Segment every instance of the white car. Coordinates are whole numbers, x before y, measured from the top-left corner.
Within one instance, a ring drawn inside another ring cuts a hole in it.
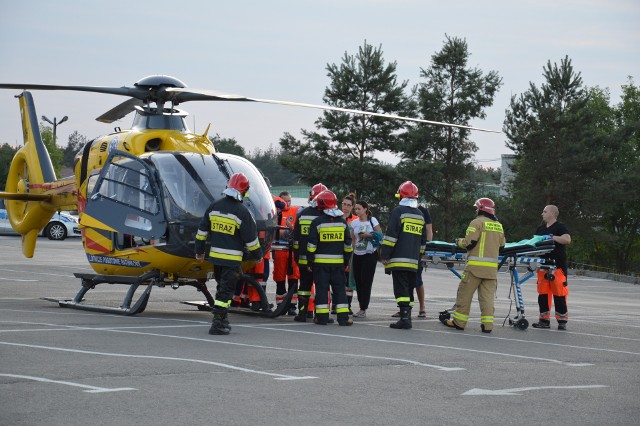
[[[58,212],[60,213],[55,213],[45,228],[42,230],[41,235],[47,237],[52,240],[63,240],[68,237],[81,236],[81,232],[78,223],[78,217],[67,212]],[[10,223],[3,199],[0,199],[0,234],[17,234]]]

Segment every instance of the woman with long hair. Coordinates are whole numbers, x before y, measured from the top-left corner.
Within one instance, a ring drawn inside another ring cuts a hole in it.
[[[353,271],[356,284],[356,289],[360,310],[352,316],[356,318],[365,318],[370,300],[372,285],[376,269],[378,257],[375,243],[376,237],[374,231],[381,232],[381,228],[379,223],[376,218],[372,216],[368,203],[360,199],[355,205],[354,210],[358,218],[354,219],[351,223],[352,240],[354,245],[353,260]]]

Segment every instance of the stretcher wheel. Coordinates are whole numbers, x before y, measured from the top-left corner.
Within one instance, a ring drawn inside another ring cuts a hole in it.
[[[445,310],[446,311],[441,311],[439,314],[439,320],[442,322],[449,320],[451,317],[451,315],[449,311]]]
[[[528,328],[529,324],[528,320],[524,319],[526,318],[522,318],[518,320],[515,325],[516,327],[522,330],[526,330]]]

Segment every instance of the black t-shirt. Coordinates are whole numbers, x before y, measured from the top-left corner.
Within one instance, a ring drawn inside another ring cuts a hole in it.
[[[431,224],[432,222],[430,214],[427,208],[422,206],[418,206],[418,208],[422,213],[424,217],[425,221],[425,224]]]
[[[556,265],[562,269],[567,276],[567,263],[566,248],[564,244],[555,243],[555,247],[553,251],[543,256],[546,259],[551,259],[555,261]],[[536,230],[534,235],[549,235],[560,236],[565,234],[569,234],[568,228],[563,224],[557,221],[548,227],[544,224],[540,225]]]

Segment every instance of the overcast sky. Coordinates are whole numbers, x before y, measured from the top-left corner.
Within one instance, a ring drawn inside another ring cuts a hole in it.
[[[150,74],[167,74],[178,78],[191,87],[239,94],[260,98],[320,103],[328,82],[326,64],[341,63],[345,52],[355,55],[364,41],[382,48],[386,62],[396,62],[399,80],[408,80],[410,86],[420,83],[420,68],[428,68],[431,56],[442,48],[446,34],[466,39],[471,54],[469,66],[498,71],[504,83],[485,119],[471,123],[475,126],[501,130],[511,96],[525,92],[530,82],[540,85],[543,66],[550,60],[557,63],[568,54],[587,86],[610,87],[613,103],[619,103],[620,88],[631,74],[640,83],[640,0],[538,0],[452,1],[396,0],[178,1],[98,0],[18,1],[2,0],[0,7],[0,83],[25,83],[110,86],[130,85]],[[190,113],[188,125],[199,134],[211,123],[211,133],[234,138],[248,150],[276,145],[285,131],[298,136],[301,128],[312,130],[321,111],[272,105],[191,102],[180,106]],[[90,139],[111,132],[114,126],[95,122],[95,118],[124,100],[118,96],[74,92],[33,92],[38,115],[70,119],[58,127],[58,145],[65,145],[69,134],[76,130]],[[0,90],[0,143],[22,144],[18,103],[12,90]],[[499,166],[500,155],[508,152],[503,134],[471,134],[479,149],[475,158],[484,165]],[[132,114],[113,124],[126,129],[131,124]]]

